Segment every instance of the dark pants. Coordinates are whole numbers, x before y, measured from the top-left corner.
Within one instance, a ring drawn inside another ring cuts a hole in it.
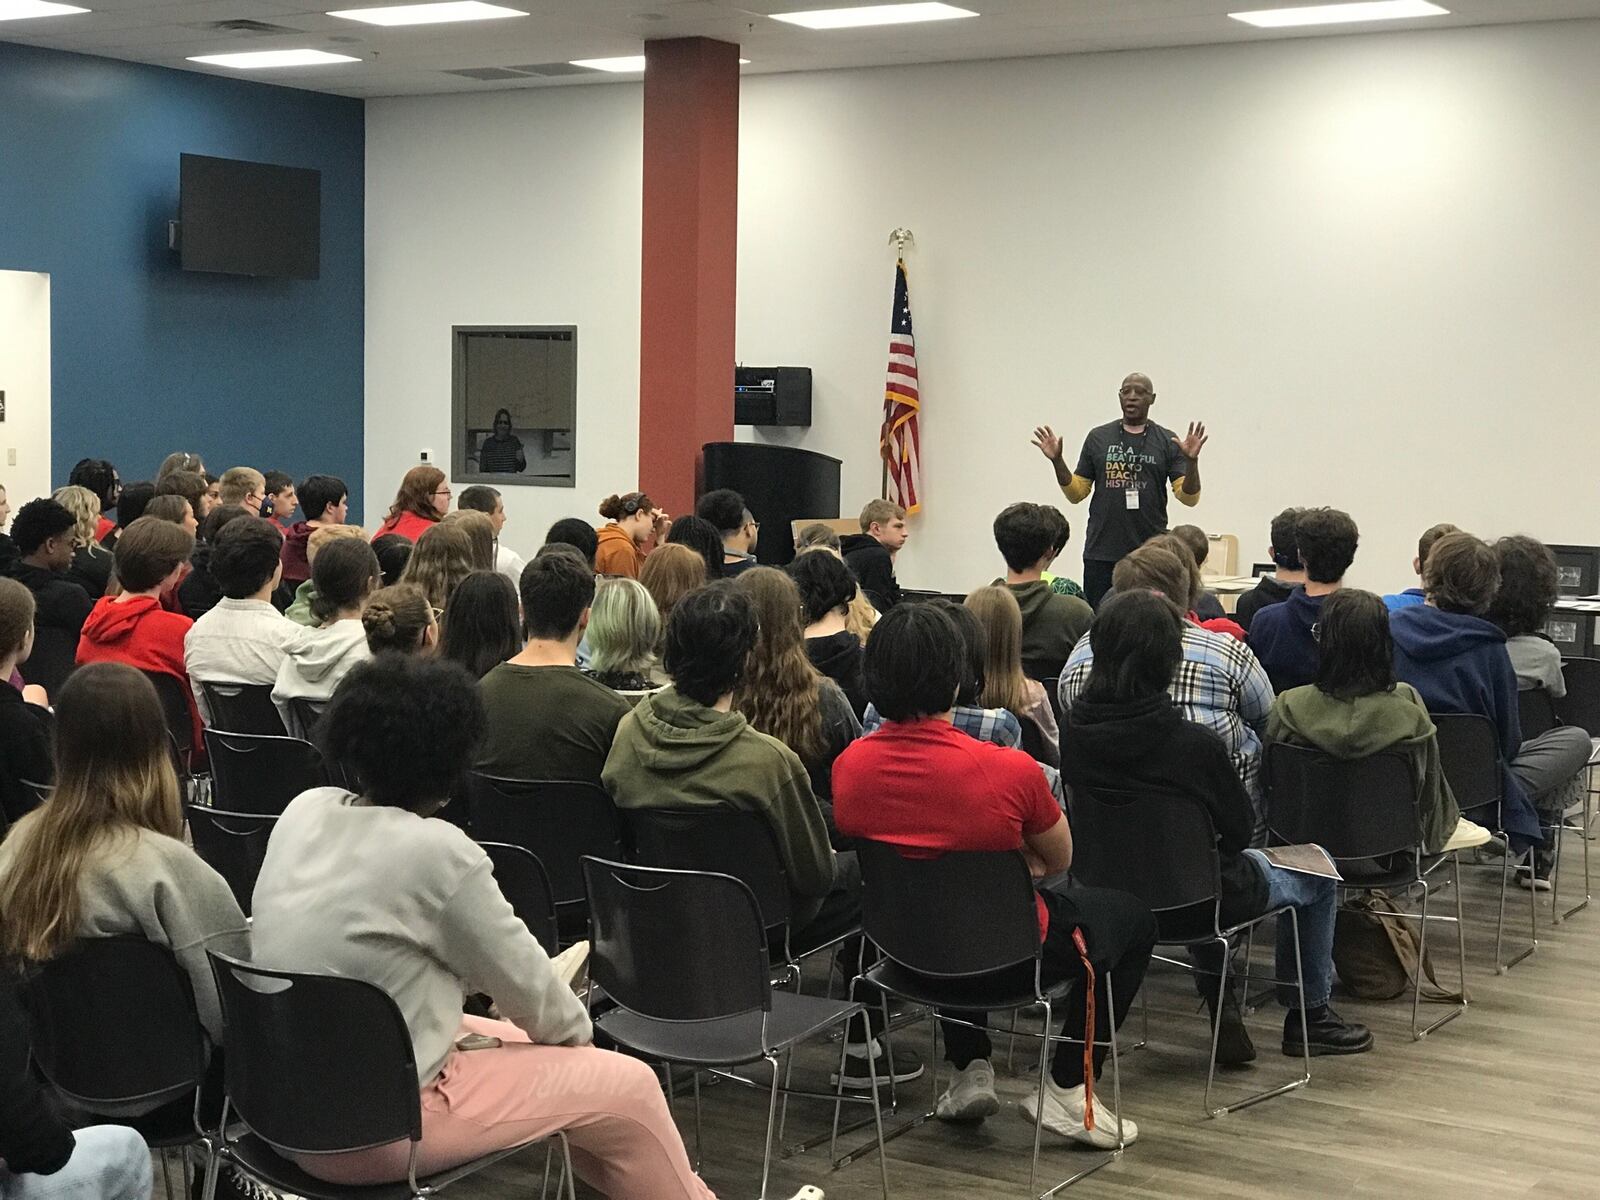
[[[1097,608],[1105,594],[1111,589],[1115,562],[1084,559],[1083,589],[1085,598],[1092,608]]]
[[[1041,951],[1041,975],[1044,986],[1070,979],[1081,980],[1085,971],[1072,937],[1073,929],[1082,929],[1097,980],[1096,1041],[1108,1041],[1112,1027],[1120,1028],[1141,985],[1156,938],[1155,918],[1134,895],[1110,889],[1043,887],[1040,891],[1049,913],[1049,927]],[[948,1061],[959,1070],[979,1058],[989,1058],[992,1048],[987,1030],[945,1021],[941,1022]],[[1084,1083],[1083,1056],[1079,1047],[1065,1044],[1055,1046],[1050,1075],[1059,1087],[1070,1088]],[[1060,1011],[1062,1033],[1081,1038],[1085,1029],[1086,989],[1080,986],[1071,993]],[[940,1010],[986,1026],[988,1013]],[[1096,1046],[1093,1052],[1094,1072],[1098,1079],[1108,1047]],[[1019,991],[1032,986],[1032,967],[1016,981]],[[1109,970],[1115,1004],[1107,1004],[1104,978]],[[946,980],[940,989],[950,990]]]

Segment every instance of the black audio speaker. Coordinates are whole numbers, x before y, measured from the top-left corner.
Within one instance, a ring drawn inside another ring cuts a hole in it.
[[[811,420],[812,370],[808,367],[757,367],[735,366],[735,424],[767,426],[810,426]]]
[[[756,555],[761,564],[782,566],[792,560],[794,553],[791,523],[797,519],[838,517],[840,497],[840,460],[800,448],[745,442],[707,443],[703,448],[702,493],[728,487],[740,493],[760,525]]]

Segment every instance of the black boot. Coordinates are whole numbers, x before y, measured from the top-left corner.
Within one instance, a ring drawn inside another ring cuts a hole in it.
[[[1310,1056],[1345,1055],[1367,1052],[1373,1045],[1373,1036],[1364,1025],[1346,1022],[1327,1005],[1305,1011],[1305,1018]],[[1283,1054],[1298,1058],[1304,1052],[1299,1010],[1290,1009],[1286,1012],[1284,1028]]]
[[[1203,996],[1213,1027],[1221,1023],[1216,1035],[1216,1061],[1218,1066],[1231,1067],[1243,1066],[1256,1060],[1256,1050],[1244,1024],[1241,1007],[1234,987],[1230,986],[1221,1004],[1219,1019],[1216,988]]]

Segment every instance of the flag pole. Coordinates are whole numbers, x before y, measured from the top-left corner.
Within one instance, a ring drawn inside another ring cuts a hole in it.
[[[914,237],[910,228],[898,227],[890,232],[887,243],[896,247],[897,270],[903,261],[905,249],[908,244],[914,244]],[[884,449],[880,441],[880,496],[888,500],[888,463],[884,453]]]

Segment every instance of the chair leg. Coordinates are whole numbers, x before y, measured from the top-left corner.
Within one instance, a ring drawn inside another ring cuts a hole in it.
[[[776,1055],[768,1054],[765,1057],[772,1070],[772,1082],[770,1091],[768,1116],[765,1135],[760,1200],[766,1200],[772,1156],[778,1102],[780,1063]]]
[[[1549,830],[1554,844],[1553,849],[1554,859],[1551,880],[1551,926],[1557,926],[1562,923],[1563,918],[1560,906],[1560,889],[1563,843],[1562,828],[1565,823],[1565,813],[1558,813]],[[1534,873],[1530,872],[1530,891]]]
[[[1209,1057],[1207,1081],[1203,1104],[1208,1116],[1216,1116],[1211,1103],[1220,1033],[1222,1009],[1223,1003],[1228,994],[1227,986],[1231,956],[1226,938],[1218,938],[1222,951],[1222,965],[1219,977],[1216,1011],[1217,1015],[1213,1023],[1213,1032]],[[1249,932],[1253,935],[1253,929]]]
[[[1421,888],[1419,932],[1418,937],[1418,966],[1414,983],[1411,1010],[1411,1028],[1413,1040],[1420,1040],[1424,1033],[1419,1031],[1418,1022],[1421,990],[1424,974],[1423,965],[1427,960],[1428,905],[1429,890],[1425,882]]]
[[[562,1151],[563,1177],[565,1181],[566,1195],[566,1200],[577,1200],[575,1188],[576,1178],[570,1155],[570,1145],[564,1132],[557,1135]]]
[[[869,1074],[872,1096],[872,1107],[876,1134],[882,1193],[883,1200],[889,1200],[889,1183],[888,1179],[882,1114],[875,1063],[875,1057],[868,1055]],[[891,1078],[893,1069],[892,1059],[888,1059],[891,1069]],[[888,1000],[885,995],[885,1007]]]
[[[1030,1195],[1037,1196],[1037,1177],[1042,1139],[1042,1119],[1052,1048],[1048,1035],[1053,1028],[1052,1007],[1046,999],[1043,1003],[1045,1037],[1042,1041],[1040,1049],[1039,1090],[1037,1101],[1030,1173]]]
[[[1213,1030],[1213,1044],[1204,1105],[1207,1117],[1216,1118],[1303,1087],[1310,1081],[1310,1058],[1307,1025],[1303,965],[1301,958],[1297,909],[1287,908],[1276,917],[1280,922],[1285,914],[1289,917],[1295,953],[1295,986],[1302,1031],[1302,1076],[1288,1082],[1248,1096],[1231,1104],[1213,1107],[1211,1097],[1215,1071],[1215,1057],[1217,1041],[1217,1030]],[[1229,960],[1225,955],[1221,984],[1226,985],[1226,970]]]
[[[165,1147],[157,1151],[161,1167],[164,1186],[167,1200],[173,1200],[170,1172],[169,1156]]]
[[[700,1078],[699,1071],[694,1071],[692,1079],[695,1125],[695,1152],[694,1169],[699,1172],[702,1161],[702,1113],[700,1093]],[[777,1087],[776,1063],[774,1063],[774,1076],[773,1087]]]
[[[786,1125],[787,1111],[789,1100],[788,1091],[791,1085],[793,1062],[793,1047],[784,1054],[785,1064],[783,1084],[783,1097],[780,1104],[780,1111],[777,1137],[780,1144],[783,1142]]]

